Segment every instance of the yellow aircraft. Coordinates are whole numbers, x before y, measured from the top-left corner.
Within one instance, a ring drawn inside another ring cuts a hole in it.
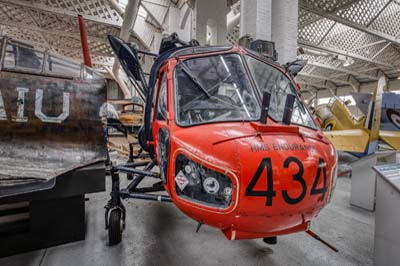
[[[327,131],[337,130],[354,129],[360,129],[364,128],[365,121],[366,117],[365,115],[358,116],[358,117],[352,114],[348,107],[349,101],[344,101],[339,98],[335,96],[330,100],[328,104],[319,105],[315,110],[316,116],[320,119],[321,123],[321,128]]]
[[[400,114],[389,106],[382,106],[383,92],[388,84],[385,77],[381,76],[378,81],[377,88],[373,93],[371,101],[369,101],[368,114],[360,117],[355,117],[350,111],[346,103],[336,98],[327,105],[317,107],[315,111],[316,116],[321,120],[321,127],[325,129],[325,134],[331,141],[337,150],[345,151],[355,153],[361,156],[372,153],[378,150],[378,142],[381,141],[387,144],[391,149],[400,150]],[[382,107],[387,111],[382,113]],[[390,126],[385,125],[390,123]],[[381,122],[382,117],[383,123]]]

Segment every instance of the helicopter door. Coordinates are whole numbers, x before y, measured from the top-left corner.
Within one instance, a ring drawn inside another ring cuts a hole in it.
[[[163,181],[166,182],[167,171],[168,169],[169,147],[169,129],[167,121],[168,105],[167,82],[167,75],[165,71],[160,71],[157,95],[154,111],[153,118],[153,139],[155,139],[157,147],[156,148],[157,159],[159,164],[161,176]]]

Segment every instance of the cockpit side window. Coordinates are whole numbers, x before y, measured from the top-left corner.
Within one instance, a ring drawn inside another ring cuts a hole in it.
[[[66,57],[51,54],[43,50],[34,48],[27,45],[9,40],[6,44],[4,55],[2,68],[6,70],[28,73],[41,74],[48,76],[58,77],[72,79],[99,80],[105,79],[103,78],[105,77],[91,68],[82,65]]]
[[[317,128],[312,117],[301,100],[291,80],[285,76],[283,72],[272,66],[250,56],[245,56],[248,66],[255,82],[262,95],[265,92],[271,93],[271,97],[269,109],[269,115],[275,122],[282,122],[287,95],[291,94],[296,96],[293,108],[293,112],[291,122],[292,123],[316,129]]]
[[[167,92],[166,94],[167,86],[167,82],[166,75],[165,72],[162,76],[161,81],[159,92],[158,100],[157,105],[157,117],[156,115],[157,120],[161,120],[165,121],[167,118]]]
[[[37,73],[42,71],[43,64],[44,52],[38,50],[34,50],[33,48],[9,42],[6,47],[5,56],[3,66],[5,69],[14,70],[22,70]]]
[[[81,65],[71,61],[69,61],[65,59],[58,56],[50,55],[47,56],[46,66],[46,70],[45,68],[46,73],[51,75],[66,76],[76,78],[80,78],[81,70]],[[87,73],[87,71],[84,72]]]

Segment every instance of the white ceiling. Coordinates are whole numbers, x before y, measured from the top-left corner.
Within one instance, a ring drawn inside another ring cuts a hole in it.
[[[346,86],[358,91],[360,84],[376,81],[380,71],[386,74],[390,80],[400,76],[400,0],[299,0],[299,26],[298,33],[299,57],[308,60],[308,64],[296,79],[306,92],[327,89],[332,91]],[[79,13],[84,16],[92,58],[95,67],[100,69],[112,65],[113,57],[106,38],[108,34],[118,35],[122,24],[122,15],[111,5],[109,0],[0,0],[0,34],[30,43],[34,46],[52,50],[80,61],[82,57],[77,17]],[[150,49],[155,41],[154,33],[162,33],[166,28],[165,23],[170,6],[181,7],[186,0],[142,0],[135,26],[131,33],[131,39],[146,49]],[[228,41],[234,42],[238,37],[238,26],[228,34]],[[240,0],[228,0],[228,5],[232,5],[237,13]],[[121,7],[125,5],[128,0],[120,0]]]

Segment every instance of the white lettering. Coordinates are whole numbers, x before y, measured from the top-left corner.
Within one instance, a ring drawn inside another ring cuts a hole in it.
[[[0,121],[3,120],[7,120],[7,115],[5,111],[4,103],[1,92],[0,90]]]
[[[55,123],[60,123],[64,121],[69,115],[69,98],[70,94],[68,92],[64,92],[63,95],[63,111],[59,116],[55,117],[50,117],[46,115],[42,112],[43,98],[43,90],[41,89],[37,89],[36,91],[35,104],[35,114],[42,122]]]
[[[17,87],[16,89],[18,93],[17,105],[17,107],[18,105],[17,116],[14,120],[17,122],[26,122],[28,121],[28,117],[24,116],[24,112],[25,94],[30,91],[29,90],[28,88],[21,87]]]

